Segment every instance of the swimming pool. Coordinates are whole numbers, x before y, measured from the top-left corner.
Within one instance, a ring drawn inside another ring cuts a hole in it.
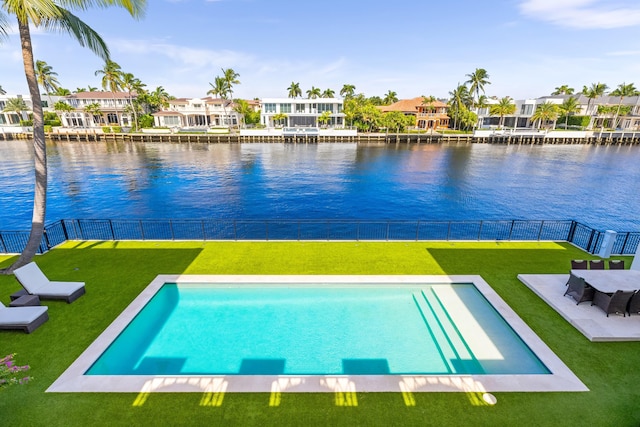
[[[479,388],[483,392],[504,390],[505,380],[527,379],[526,389],[554,384],[560,371],[564,389],[586,389],[506,305],[479,276],[452,277],[440,276],[159,276],[52,386],[49,391],[139,391],[150,381],[169,378],[175,379],[167,391],[174,391],[181,378],[186,390],[201,387],[203,379],[221,378],[238,391],[270,391],[278,378],[299,379],[292,391],[327,391],[328,378],[348,378],[363,391],[398,391],[399,382],[410,378],[417,391]]]

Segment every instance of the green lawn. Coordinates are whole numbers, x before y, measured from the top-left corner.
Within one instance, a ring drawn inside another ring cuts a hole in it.
[[[17,362],[30,364],[33,381],[25,385],[0,390],[0,422],[3,426],[150,425],[328,425],[404,426],[415,425],[459,426],[463,425],[486,426],[519,425],[552,426],[590,425],[638,426],[640,422],[640,343],[591,343],[516,279],[517,273],[566,273],[573,258],[594,258],[570,245],[542,242],[519,243],[413,242],[341,242],[69,242],[36,259],[43,270],[52,280],[80,280],[86,282],[87,294],[71,304],[47,301],[51,319],[32,334],[0,330],[0,355],[17,352]],[[152,394],[141,400],[137,393],[44,393],[46,389],[112,321],[156,275],[177,273],[192,274],[480,274],[592,391],[581,393],[495,393],[498,401],[494,407],[483,404],[477,395],[465,393],[415,393],[413,402],[406,402],[401,393],[357,393],[353,406],[343,406],[341,397],[333,394],[283,394],[278,405],[274,405],[269,393],[225,394],[218,406],[206,406],[201,393]],[[0,276],[0,300],[7,306],[10,294],[21,288],[12,276]],[[10,257],[0,255],[0,266],[8,265]]]

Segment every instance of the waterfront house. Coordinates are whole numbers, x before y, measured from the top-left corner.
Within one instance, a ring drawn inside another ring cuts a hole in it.
[[[525,129],[533,127],[532,117],[539,105],[546,103],[552,103],[559,106],[567,99],[573,96],[577,101],[578,111],[572,115],[577,116],[589,116],[592,129],[616,127],[619,130],[632,132],[640,131],[640,97],[634,96],[621,99],[617,96],[602,96],[591,100],[583,94],[575,94],[573,95],[553,95],[530,99],[512,100],[516,107],[515,113],[504,117],[504,127]],[[478,114],[479,128],[496,128],[499,124],[500,116],[490,114],[491,106],[496,104],[500,101],[495,98],[491,98],[486,101],[489,106],[473,110]],[[562,127],[564,123],[560,123],[555,126]],[[618,115],[618,106],[622,107]]]
[[[325,125],[332,128],[344,126],[343,100],[335,98],[302,99],[288,98],[265,98],[261,100],[261,124],[268,128],[283,126],[286,127],[318,127],[322,124],[319,120],[320,116],[325,112],[329,112],[328,120]]]
[[[0,95],[0,131],[1,133],[3,128],[7,128],[7,131],[14,132],[22,132],[20,121],[25,121],[30,119],[32,114],[32,106],[31,97],[18,94],[6,94],[4,95]],[[4,111],[9,100],[15,98],[22,99],[27,107],[27,110],[21,112],[11,111]],[[53,96],[42,95],[43,111],[48,112],[53,111],[52,105],[63,97]]]
[[[65,102],[75,109],[73,111],[63,112],[59,112],[63,127],[76,128],[100,128],[103,126],[131,126],[133,120],[132,115],[127,107],[136,96],[135,92],[130,94],[126,92],[116,92],[95,91],[91,92],[83,92],[75,93],[62,98]]]
[[[169,101],[169,107],[153,114],[155,127],[184,128],[200,128],[237,126],[240,121],[240,115],[234,109],[234,105],[228,100],[217,98],[207,97],[205,98],[177,98]]]
[[[405,99],[386,106],[377,107],[384,113],[395,111],[401,112],[406,115],[415,117],[415,128],[422,130],[426,130],[431,129],[435,130],[448,128],[450,119],[448,115],[448,110],[449,106],[445,103],[439,100],[427,101],[423,96],[410,99]]]

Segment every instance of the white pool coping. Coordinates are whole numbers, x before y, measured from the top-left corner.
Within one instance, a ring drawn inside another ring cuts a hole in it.
[[[224,393],[259,392],[279,393],[288,392],[311,392],[342,393],[349,399],[350,393],[361,392],[401,392],[405,398],[415,392],[464,392],[473,393],[496,392],[569,392],[588,391],[587,387],[578,378],[497,294],[480,275],[393,275],[389,276],[291,275],[158,275],[139,295],[71,365],[47,390],[47,392],[134,392],[144,394],[154,392],[203,392],[212,402]],[[551,374],[503,375],[265,375],[151,376],[147,375],[131,376],[104,376],[84,374],[137,314],[165,283],[246,284],[276,285],[291,284],[330,284],[353,285],[398,284],[473,283],[547,368]]]

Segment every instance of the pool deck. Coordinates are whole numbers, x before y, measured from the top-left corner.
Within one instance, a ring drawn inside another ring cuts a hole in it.
[[[224,392],[270,392],[274,397],[284,392],[313,392],[338,393],[348,401],[355,392],[401,392],[406,399],[411,399],[411,392],[459,392],[476,393],[509,391],[530,392],[588,391],[587,387],[569,369],[498,295],[480,275],[432,276],[413,275],[409,276],[394,275],[390,276],[303,276],[191,275],[158,275],[140,294],[49,388],[46,392],[137,392],[143,394],[154,392],[204,392],[211,404]],[[321,284],[334,285],[396,284],[473,283],[477,288],[548,369],[551,374],[507,375],[269,375],[151,376],[92,376],[84,374],[164,283],[196,283],[241,285],[246,284]]]
[[[614,341],[640,341],[640,316],[626,316],[611,314],[608,318],[603,311],[589,302],[578,304],[571,298],[563,295],[566,289],[569,274],[519,274],[517,278],[527,286],[588,339],[593,342]]]

